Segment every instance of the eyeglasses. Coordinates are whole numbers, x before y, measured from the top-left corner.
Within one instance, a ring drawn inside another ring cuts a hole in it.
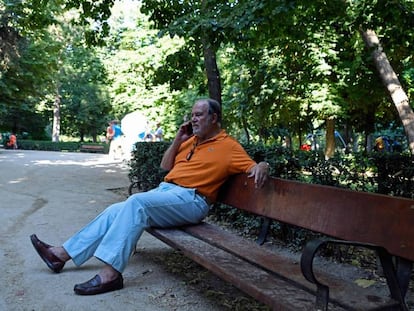
[[[197,145],[198,144],[194,143],[192,148],[189,152],[186,157],[186,160],[189,161],[192,157],[195,151],[195,149]]]

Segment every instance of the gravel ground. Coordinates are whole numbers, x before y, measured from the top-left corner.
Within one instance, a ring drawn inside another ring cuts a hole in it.
[[[106,155],[95,154],[0,150],[0,195],[2,199],[0,205],[3,216],[0,220],[0,261],[2,289],[0,293],[0,310],[14,311],[73,310],[161,310],[206,311],[239,310],[243,311],[268,310],[268,308],[254,300],[148,234],[144,233],[137,246],[137,251],[132,257],[124,274],[125,286],[123,290],[96,296],[82,297],[73,294],[73,285],[91,278],[102,267],[98,260],[91,260],[79,269],[69,262],[61,274],[51,273],[32,248],[29,239],[30,234],[35,233],[42,239],[51,244],[60,244],[90,220],[108,205],[124,199],[127,195],[128,179],[128,166],[122,163],[110,161]],[[371,270],[360,270],[348,265],[338,265],[323,261],[323,265],[332,265],[339,275],[344,278],[355,278],[356,273],[361,273],[362,286],[372,286],[379,290],[384,290],[383,279]],[[407,300],[414,311],[414,291],[412,281]],[[270,241],[265,247],[279,248],[277,241]],[[287,255],[298,259],[299,255],[284,249]]]
[[[106,155],[96,154],[8,150],[0,150],[0,206],[3,217],[0,218],[0,265],[1,271],[0,310],[10,311],[77,310],[151,310],[215,311],[228,310],[265,310],[264,307],[198,266],[145,232],[137,246],[137,253],[132,256],[124,275],[124,289],[106,294],[94,296],[78,296],[73,293],[74,284],[86,281],[95,275],[102,265],[99,261],[92,259],[78,269],[70,261],[61,273],[53,274],[40,259],[30,243],[29,236],[34,232],[41,239],[53,245],[59,245],[94,217],[108,205],[124,199],[124,195],[115,189],[126,189],[129,183],[127,176],[128,167],[122,163],[110,161]]]

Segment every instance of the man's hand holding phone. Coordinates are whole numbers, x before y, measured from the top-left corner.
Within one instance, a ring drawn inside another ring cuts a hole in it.
[[[193,123],[189,122],[186,127],[186,134],[190,136],[193,135],[193,131],[192,124]]]
[[[179,130],[177,134],[177,139],[178,137],[179,141],[183,142],[185,141],[193,135],[193,131],[191,122],[189,121],[187,122],[186,122],[181,125]]]

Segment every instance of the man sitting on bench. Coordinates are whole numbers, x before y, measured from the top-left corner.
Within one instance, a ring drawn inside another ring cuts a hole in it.
[[[147,192],[143,192],[132,195],[125,201],[111,205],[81,230],[66,241],[62,246],[54,247],[39,240],[35,234],[30,237],[34,247],[42,259],[53,272],[59,273],[70,258],[78,267],[93,256],[102,261],[104,266],[95,277],[74,287],[75,293],[81,295],[95,295],[123,288],[123,272],[138,240],[147,227],[172,227],[199,223],[208,213],[211,204],[215,201],[220,187],[231,174],[246,173],[253,178],[257,187],[262,187],[268,177],[268,164],[264,162],[257,163],[252,160],[238,142],[229,136],[221,127],[221,107],[217,101],[210,99],[197,100],[192,109],[191,121],[181,125],[174,140],[163,156],[161,167],[169,172],[162,183],[156,188]]]

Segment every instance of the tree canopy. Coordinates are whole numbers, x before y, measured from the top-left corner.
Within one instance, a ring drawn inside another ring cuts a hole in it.
[[[53,2],[28,1],[17,5],[6,1],[0,6],[1,18],[0,33],[1,39],[0,114],[3,130],[8,128],[33,130],[26,121],[16,120],[12,125],[13,116],[21,116],[23,112],[39,114],[50,123],[52,102],[56,95],[62,98],[62,131],[77,136],[100,134],[107,118],[120,118],[128,112],[140,109],[154,123],[160,121],[166,129],[166,137],[172,137],[196,97],[212,96],[222,102],[225,127],[240,139],[273,142],[292,137],[299,145],[304,135],[332,124],[350,142],[359,134],[366,139],[362,145],[369,146],[368,136],[392,125],[402,128],[402,122],[373,60],[372,48],[368,48],[360,33],[373,29],[380,39],[381,45],[410,101],[413,94],[414,84],[413,43],[414,3],[410,1],[358,1],[336,0],[331,1],[243,0],[198,0],[192,1],[170,0],[115,1],[61,0]],[[61,31],[51,32],[52,27]]]

